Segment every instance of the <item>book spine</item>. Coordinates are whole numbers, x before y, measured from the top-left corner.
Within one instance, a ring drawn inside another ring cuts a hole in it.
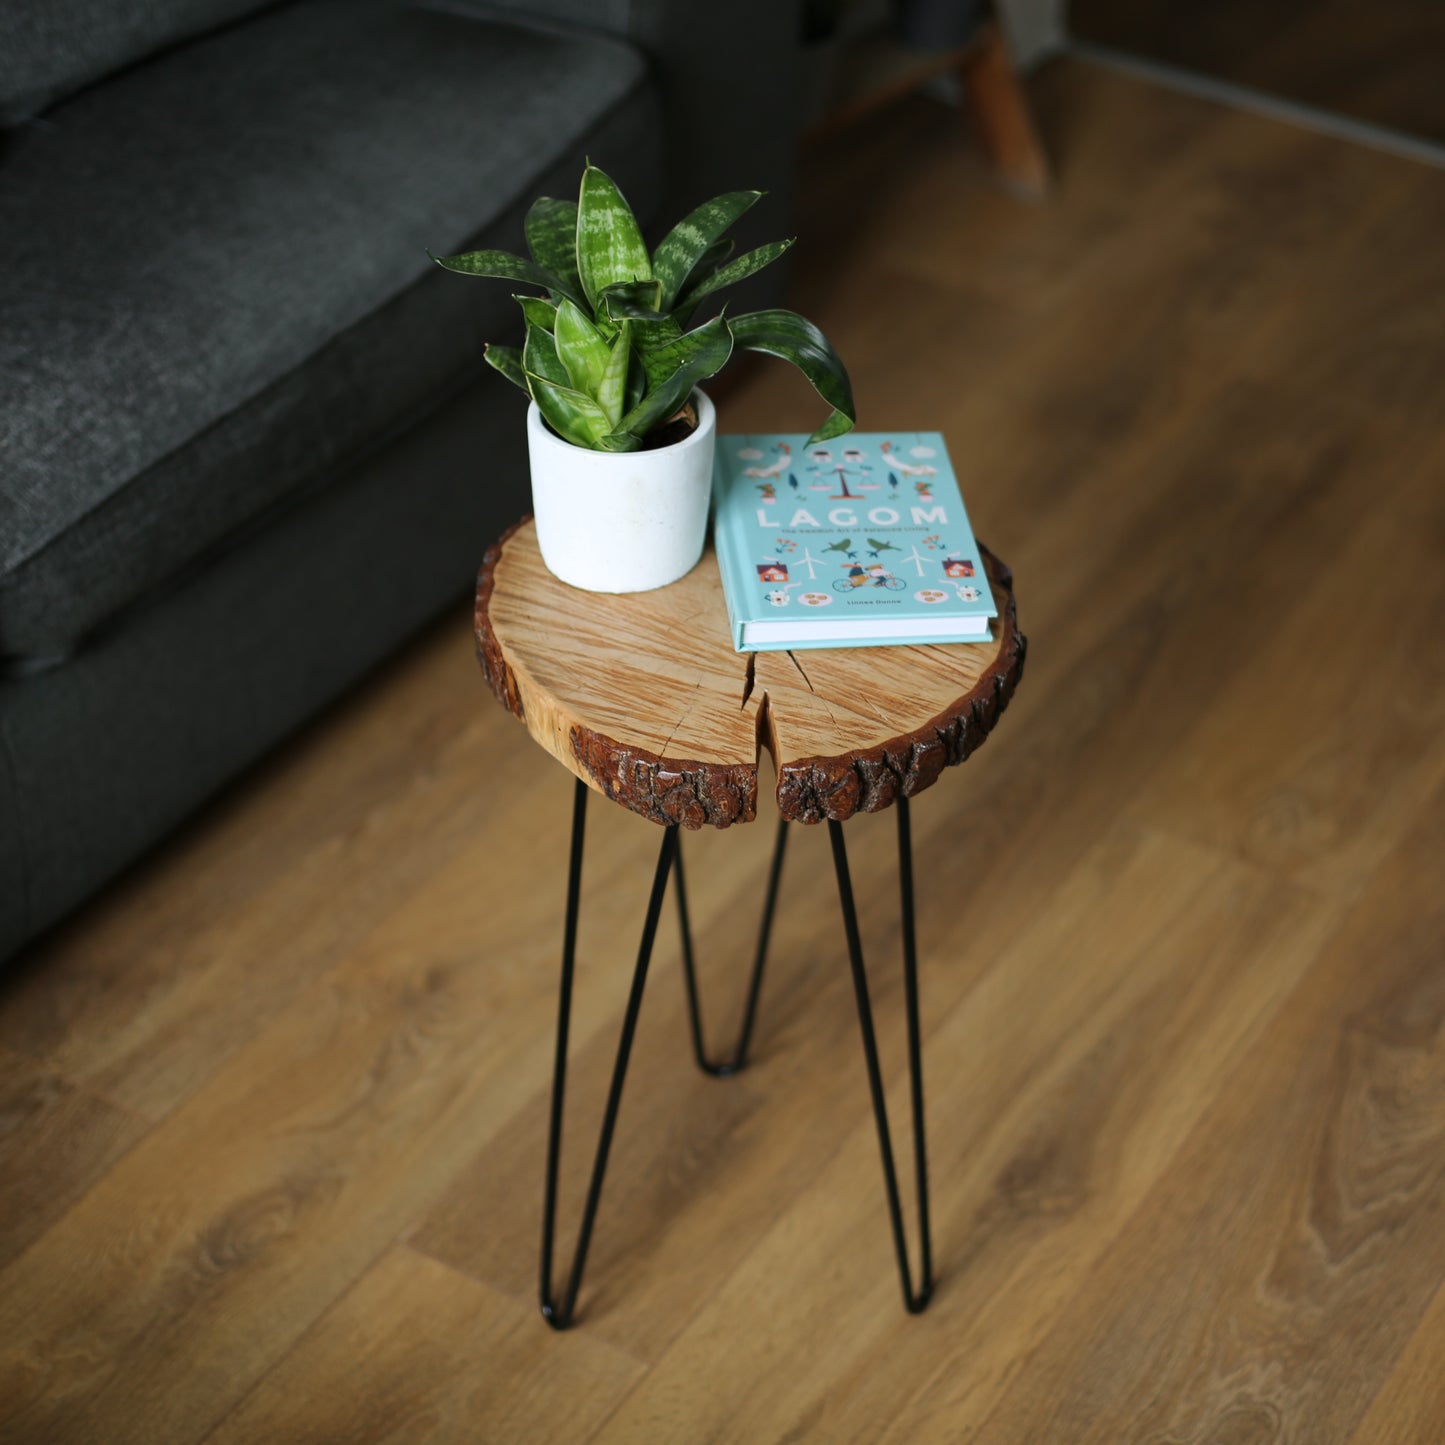
[[[742,538],[738,534],[737,509],[728,502],[728,482],[720,450],[714,470],[714,506],[715,510],[714,543],[717,561],[721,576],[733,647],[735,651],[743,651],[744,620],[740,610],[741,600],[746,597]]]

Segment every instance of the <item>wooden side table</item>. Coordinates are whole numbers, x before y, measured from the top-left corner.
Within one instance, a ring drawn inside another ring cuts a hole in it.
[[[560,582],[544,568],[529,519],[512,528],[485,556],[476,592],[475,627],[480,664],[495,695],[576,778],[545,1188],[540,1290],[542,1314],[558,1330],[572,1322],[600,1197],[653,945],[670,876],[675,877],[694,1050],[700,1067],[717,1077],[731,1076],[746,1063],[790,822],[828,824],[904,1302],[912,1314],[927,1307],[932,1279],[908,797],[933,784],[946,766],[964,761],[991,731],[1018,683],[1025,657],[1008,568],[982,550],[999,615],[991,641],[965,644],[744,654],[733,652],[716,563],[710,552],[686,579],[658,591],[614,596],[581,592]],[[557,1180],[588,793],[593,790],[664,827],[572,1268],[560,1301],[552,1290]],[[758,756],[765,747],[776,764],[779,821],[741,1034],[726,1060],[708,1059],[702,1034],[678,829],[753,821],[757,810]],[[855,813],[877,811],[896,804],[912,1121],[916,1161],[920,1270],[913,1284],[842,823]]]

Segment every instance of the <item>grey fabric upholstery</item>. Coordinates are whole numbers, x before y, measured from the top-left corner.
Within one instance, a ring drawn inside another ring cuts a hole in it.
[[[627,32],[635,0],[421,0],[434,7],[465,14],[513,18],[525,24],[557,25],[573,30],[594,30],[621,36]]]
[[[151,55],[162,47],[206,32],[260,7],[267,0],[6,0],[0,8],[0,124],[10,124],[38,114],[52,103],[123,67]]]
[[[88,631],[307,481],[343,465],[432,406],[476,358],[482,338],[515,328],[505,287],[467,284],[436,269],[424,253],[463,248],[519,198],[531,198],[558,155],[590,136],[593,152],[644,208],[656,195],[657,113],[638,52],[607,39],[535,32],[372,0],[336,0],[277,10],[156,60],[54,109],[46,126],[21,132],[0,168],[0,415],[6,466],[0,480],[0,653],[33,657],[67,653]]]
[[[700,11],[685,0],[516,0],[487,18],[468,0],[455,15],[398,14],[375,0],[293,0],[110,77],[0,140],[0,196],[23,186],[23,200],[0,202],[0,525],[0,636],[29,659],[65,651],[57,665],[0,662],[0,959],[17,950],[145,850],[246,765],[350,685],[443,604],[466,593],[485,546],[527,506],[521,396],[481,362],[480,341],[517,322],[504,288],[431,269],[421,248],[522,247],[522,216],[535,193],[568,194],[588,153],[616,174],[647,227],[720,190],[758,184],[773,191],[758,230],[787,233],[793,137],[786,121],[799,0],[746,0],[706,13],[707,45],[696,44]],[[32,467],[16,482],[22,421]],[[753,279],[777,289],[781,267]]]
[[[167,598],[139,609],[61,668],[0,684],[0,959],[56,919],[191,812],[198,803],[370,668],[445,604],[467,596],[485,546],[526,509],[525,434],[511,386],[489,371],[427,422],[360,464],[342,486],[326,489],[261,531],[226,549]],[[479,679],[478,707],[488,705]]]

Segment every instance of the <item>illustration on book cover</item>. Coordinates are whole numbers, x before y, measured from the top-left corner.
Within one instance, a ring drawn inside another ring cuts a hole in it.
[[[903,446],[890,435],[878,439],[853,437],[845,447],[820,446],[796,452],[791,443],[772,439],[765,449],[747,444],[734,450],[735,474],[747,479],[755,496],[757,550],[752,561],[762,601],[772,608],[825,606],[834,600],[822,587],[840,596],[860,599],[877,594],[911,592],[913,602],[931,607],[954,599],[973,604],[983,595],[974,580],[978,565],[966,516],[949,517],[949,508],[935,497],[938,448],[923,442]],[[959,530],[953,541],[946,530],[951,521]]]

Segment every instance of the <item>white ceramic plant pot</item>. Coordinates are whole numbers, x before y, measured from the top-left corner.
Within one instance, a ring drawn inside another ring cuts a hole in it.
[[[661,587],[686,575],[700,559],[705,544],[715,441],[715,411],[709,399],[700,391],[692,393],[699,424],[687,438],[671,446],[629,453],[593,452],[561,440],[545,425],[534,401],[528,410],[528,442],[536,532],[544,563],[559,579],[583,590],[611,593],[639,592]]]

